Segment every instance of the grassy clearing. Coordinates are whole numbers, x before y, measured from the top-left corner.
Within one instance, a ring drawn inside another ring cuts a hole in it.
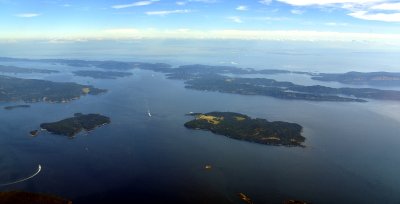
[[[216,125],[220,123],[220,121],[224,119],[223,117],[218,117],[207,115],[201,114],[203,115],[200,115],[196,118],[198,119],[205,120],[209,123]]]

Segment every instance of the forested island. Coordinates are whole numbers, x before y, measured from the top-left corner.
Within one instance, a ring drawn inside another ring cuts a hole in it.
[[[58,73],[58,71],[45,69],[39,69],[27,68],[23,68],[19,67],[11,66],[0,65],[0,72],[5,73],[21,74],[38,73],[50,74],[53,73]]]
[[[260,118],[253,119],[246,115],[230,112],[211,112],[209,113],[193,113],[189,115],[196,117],[195,119],[185,123],[184,126],[191,129],[195,129],[208,130],[216,134],[223,135],[230,138],[252,142],[269,145],[296,146],[305,147],[302,143],[306,140],[301,134],[303,127],[297,124],[279,121],[270,122],[264,119],[258,119]]]
[[[37,102],[56,102],[54,103],[66,102],[77,99],[81,96],[89,94],[92,95],[96,95],[104,92],[107,90],[96,88],[92,86],[86,85],[82,85],[70,82],[53,82],[44,80],[32,79],[24,79],[0,75],[0,101],[5,102],[11,102],[22,101],[30,103]]]
[[[297,85],[290,82],[280,82],[272,79],[258,78],[232,78],[218,75],[210,76],[204,77],[200,77],[189,80],[186,81],[186,88],[209,91],[216,91],[228,93],[247,95],[261,95],[284,99],[291,99],[315,101],[327,101],[350,102],[366,102],[366,99],[395,100],[400,100],[400,91],[375,89],[371,88],[333,88],[319,85],[309,86]]]
[[[312,77],[312,79],[322,81],[332,81],[339,82],[345,84],[364,85],[387,86],[400,86],[400,73],[384,72],[371,72],[367,73],[359,72],[346,72],[348,73],[329,74],[323,73],[316,76]]]
[[[56,122],[48,123],[42,123],[40,126],[42,129],[54,134],[67,136],[72,137],[82,131],[90,131],[95,129],[96,128],[110,123],[111,121],[109,117],[98,114],[88,114],[76,113],[75,112],[74,117],[64,119]]]
[[[104,71],[86,70],[80,70],[78,71],[74,71],[73,74],[77,76],[89,77],[97,79],[116,79],[122,77],[130,76],[133,74],[129,72],[110,71]]]
[[[23,104],[25,105],[20,105],[6,106],[3,108],[6,110],[11,110],[19,108],[28,108],[31,106],[29,105]]]

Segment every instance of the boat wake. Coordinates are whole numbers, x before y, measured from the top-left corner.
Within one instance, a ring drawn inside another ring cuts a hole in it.
[[[0,184],[0,186],[6,186],[15,184],[23,182],[33,178],[39,174],[42,168],[40,164],[39,163],[37,171],[35,173],[28,177],[16,180],[16,181],[5,183]]]
[[[150,110],[149,104],[147,98],[146,100],[147,114],[149,117],[152,117]]]

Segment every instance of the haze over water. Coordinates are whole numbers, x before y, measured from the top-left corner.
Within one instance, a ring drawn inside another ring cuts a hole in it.
[[[0,56],[35,58],[55,58],[105,60],[138,61],[169,63],[173,65],[202,64],[236,66],[245,68],[266,69],[283,69],[297,71],[323,72],[327,73],[336,72],[361,71],[367,72],[378,71],[398,72],[400,61],[400,48],[390,45],[378,45],[368,42],[334,42],[278,41],[235,40],[140,40],[88,41],[84,42],[64,41],[36,41],[0,43]]]

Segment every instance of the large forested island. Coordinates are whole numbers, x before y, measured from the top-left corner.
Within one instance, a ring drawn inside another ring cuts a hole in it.
[[[39,126],[43,129],[51,133],[61,135],[72,137],[84,130],[85,131],[89,131],[94,130],[94,129],[103,125],[109,124],[111,121],[109,117],[98,114],[86,114],[76,113],[73,117],[61,120],[57,122],[49,123],[43,123]]]
[[[78,84],[69,82],[54,82],[43,80],[14,78],[16,77],[0,76],[0,101],[11,102],[22,101],[31,103],[34,102],[39,102],[43,101],[48,102],[67,102],[78,98],[81,96],[89,94],[92,95],[96,95],[100,93],[105,92],[107,90],[95,88],[91,86]]]
[[[367,73],[359,72],[349,72],[345,73],[331,74],[323,73],[316,76],[312,77],[312,79],[322,81],[333,81],[342,83],[346,84],[365,85],[388,86],[400,86],[400,73],[384,72],[371,72]]]
[[[305,147],[302,143],[306,140],[301,134],[303,127],[297,124],[279,121],[270,122],[264,119],[258,119],[260,118],[253,119],[246,115],[230,112],[212,112],[208,113],[197,113],[189,114],[196,118],[184,124],[186,128],[195,129],[208,130],[216,134],[223,135],[235,139],[270,145],[297,146]]]
[[[258,78],[234,78],[217,75],[194,78],[186,81],[186,88],[209,91],[215,91],[246,95],[261,95],[270,96],[283,99],[291,99],[315,101],[327,101],[350,102],[366,102],[366,99],[395,100],[400,100],[400,91],[375,89],[371,88],[333,88],[319,85],[309,86],[297,85],[290,82],[280,82],[272,79]]]

